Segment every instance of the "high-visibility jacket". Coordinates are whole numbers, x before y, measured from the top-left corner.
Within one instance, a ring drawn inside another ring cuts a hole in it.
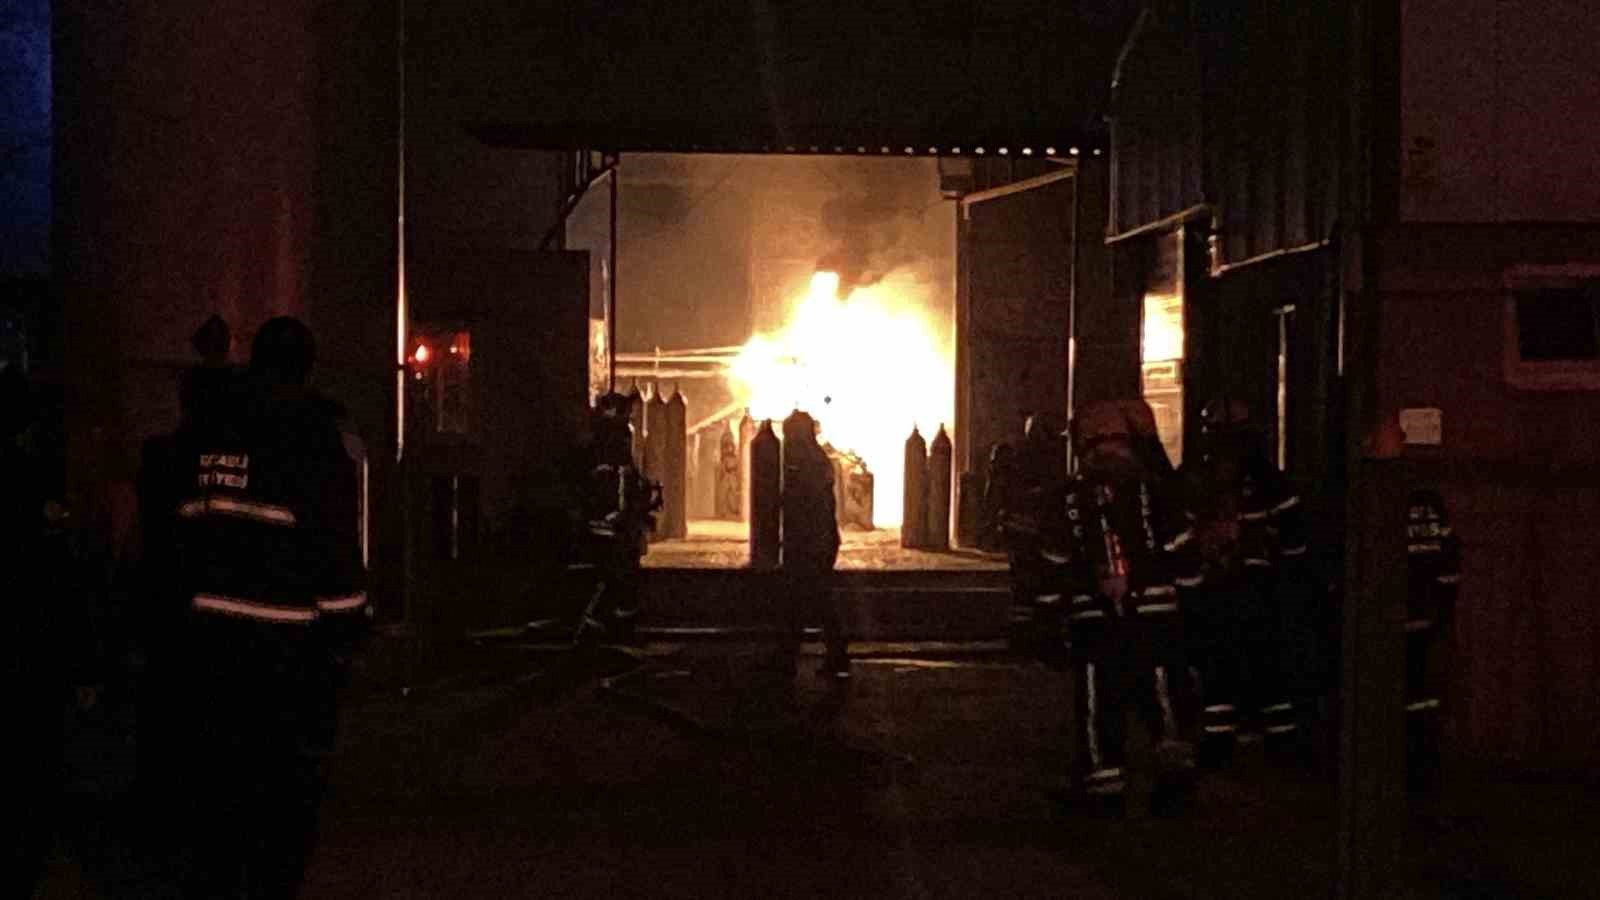
[[[1196,573],[1193,559],[1173,546],[1183,524],[1179,503],[1163,478],[1151,477],[1114,482],[1090,477],[1079,477],[1068,495],[1068,514],[1076,539],[1087,556],[1086,577],[1091,577],[1096,601],[1073,614],[1080,618],[1096,618],[1100,615],[1134,612],[1146,616],[1179,611],[1177,586],[1180,581],[1191,581]],[[1127,578],[1128,594],[1121,611],[1110,608],[1108,599],[1098,596],[1097,577],[1103,574],[1120,574]]]
[[[1407,538],[1409,589],[1405,630],[1407,638],[1407,714],[1431,715],[1440,709],[1446,680],[1450,677],[1449,649],[1460,576],[1460,545],[1449,522],[1443,498],[1433,490],[1416,490],[1408,498]]]
[[[327,406],[302,390],[273,393],[263,389],[236,392],[225,410],[185,425],[172,440],[167,500],[173,504],[171,573],[177,595],[191,620],[249,622],[284,635],[297,633],[336,652],[346,647],[370,615],[359,541],[359,486],[357,472]]]
[[[1304,565],[1307,552],[1307,530],[1301,500],[1284,476],[1270,465],[1244,471],[1236,480],[1221,479],[1212,466],[1202,463],[1185,471],[1189,527],[1174,537],[1170,548],[1193,561],[1183,567],[1198,570],[1180,581],[1181,587],[1220,586],[1243,579],[1268,584],[1284,567]]]

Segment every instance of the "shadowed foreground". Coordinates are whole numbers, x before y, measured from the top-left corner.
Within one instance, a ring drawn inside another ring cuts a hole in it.
[[[846,692],[831,691],[806,660],[793,698],[762,674],[754,644],[652,645],[635,658],[605,651],[583,657],[531,644],[486,648],[471,670],[412,692],[369,691],[353,698],[305,897],[550,897],[1328,897],[1335,849],[1332,787],[1245,753],[1233,771],[1207,780],[1185,809],[1137,822],[1103,820],[1049,799],[1065,771],[1064,678],[1038,667],[1018,664],[991,645],[855,645],[854,679]],[[1429,887],[1415,896],[1578,896],[1593,838],[1569,829],[1588,801],[1573,792],[1546,787],[1551,803],[1527,805],[1525,790],[1477,790],[1446,832],[1429,831],[1411,878]],[[110,781],[95,787],[79,779],[83,818],[69,832],[41,897],[159,895],[161,881],[128,850],[129,812]]]

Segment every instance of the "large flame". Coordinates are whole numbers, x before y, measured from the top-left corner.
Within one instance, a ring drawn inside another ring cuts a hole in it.
[[[730,382],[755,419],[780,420],[797,408],[811,413],[820,423],[822,440],[861,456],[874,475],[874,523],[898,526],[902,517],[904,442],[915,424],[930,442],[938,427],[949,422],[953,408],[953,374],[948,343],[949,328],[936,328],[925,311],[921,287],[912,279],[891,277],[870,286],[855,289],[845,298],[838,297],[839,275],[825,271],[814,274],[808,292],[796,303],[784,329],[772,334],[757,334],[748,341],[730,367]]]

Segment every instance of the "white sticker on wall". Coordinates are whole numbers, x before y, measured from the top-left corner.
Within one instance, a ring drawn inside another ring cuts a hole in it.
[[[1442,411],[1437,408],[1413,408],[1400,410],[1399,423],[1404,435],[1405,444],[1430,445],[1440,445],[1442,441]]]

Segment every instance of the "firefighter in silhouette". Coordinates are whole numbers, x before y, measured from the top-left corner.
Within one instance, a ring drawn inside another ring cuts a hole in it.
[[[783,421],[781,512],[781,569],[784,582],[784,621],[779,623],[783,643],[779,660],[788,671],[795,670],[806,620],[814,616],[821,621],[826,656],[820,674],[837,679],[849,679],[850,669],[841,599],[833,589],[832,574],[840,545],[832,464],[818,443],[816,422],[809,414],[797,410]]]
[[[1415,791],[1432,792],[1437,790],[1441,757],[1441,720],[1444,713],[1448,681],[1452,673],[1454,611],[1460,575],[1460,545],[1451,528],[1443,499],[1435,490],[1416,490],[1408,497],[1408,607],[1406,623],[1406,721],[1408,785]]]
[[[979,549],[992,552],[1002,551],[1006,549],[1003,518],[1005,510],[1011,503],[1008,498],[1015,481],[1015,449],[1010,442],[998,442],[992,446],[987,457],[983,495],[980,512],[979,533]]]
[[[624,643],[634,641],[641,600],[641,562],[662,501],[660,485],[646,478],[633,459],[632,398],[612,391],[598,398],[590,416],[591,433],[580,499],[581,512],[580,559],[594,566],[597,576],[579,627],[578,637]]]
[[[1131,429],[1133,450],[1149,475],[1159,480],[1171,479],[1177,472],[1158,433],[1154,412],[1145,400],[1129,400],[1120,403]]]
[[[225,414],[230,404],[230,394],[237,389],[240,381],[239,373],[229,363],[233,342],[231,328],[220,316],[212,315],[196,330],[191,339],[191,345],[201,359],[201,363],[185,371],[180,378],[180,412],[183,420]]]
[[[168,455],[148,460],[171,471],[143,474],[141,502],[172,510],[168,525],[147,537],[162,544],[149,550],[160,562],[149,596],[153,626],[168,632],[152,649],[153,689],[166,693],[153,706],[170,712],[150,724],[174,733],[153,735],[161,760],[143,753],[141,763],[163,763],[165,795],[146,798],[154,804],[177,801],[188,865],[184,891],[190,896],[293,897],[315,840],[325,761],[335,738],[337,693],[369,616],[359,545],[357,476],[327,405],[305,385],[315,357],[312,335],[297,319],[280,318],[264,323],[254,339],[247,385],[229,392],[225,402],[179,426]]]
[[[1069,578],[1065,568],[1083,556],[1074,548],[1066,518],[1065,495],[1068,483],[1065,454],[1059,437],[1043,417],[1035,415],[1027,418],[1023,438],[1014,454],[1008,454],[1001,489],[997,491],[998,524],[1009,561],[1012,586],[1010,633],[1013,649],[1053,665],[1065,665],[1066,644],[1061,622],[1065,599],[1063,582]]]
[[[8,855],[12,862],[2,883],[10,885],[7,896],[32,897],[55,839],[63,784],[63,727],[72,672],[66,663],[86,639],[84,624],[75,615],[81,608],[70,584],[73,574],[52,535],[54,513],[40,454],[33,444],[38,408],[32,385],[14,363],[0,369],[0,577],[10,587],[4,677],[13,699],[8,711],[8,732],[13,760],[6,781],[11,817],[18,827]]]
[[[1252,424],[1247,406],[1236,400],[1221,399],[1204,407],[1198,459],[1182,470],[1190,526],[1173,543],[1186,558],[1191,574],[1179,583],[1186,591],[1191,655],[1199,672],[1202,701],[1200,747],[1202,761],[1209,765],[1224,765],[1238,742],[1264,740],[1270,753],[1297,752],[1308,737],[1300,719],[1309,712],[1311,627],[1309,579],[1305,577],[1307,538],[1300,499],[1268,456],[1266,437]]]
[[[1181,606],[1175,581],[1185,573],[1170,544],[1182,528],[1180,505],[1165,481],[1136,450],[1134,430],[1122,405],[1105,402],[1088,405],[1078,416],[1073,429],[1081,470],[1063,497],[1073,549],[1082,555],[1064,569],[1072,576],[1063,585],[1066,623],[1078,672],[1079,754],[1083,790],[1091,799],[1124,800],[1127,814],[1137,815],[1191,783],[1192,747],[1185,741],[1186,707],[1181,689],[1185,667]]]

